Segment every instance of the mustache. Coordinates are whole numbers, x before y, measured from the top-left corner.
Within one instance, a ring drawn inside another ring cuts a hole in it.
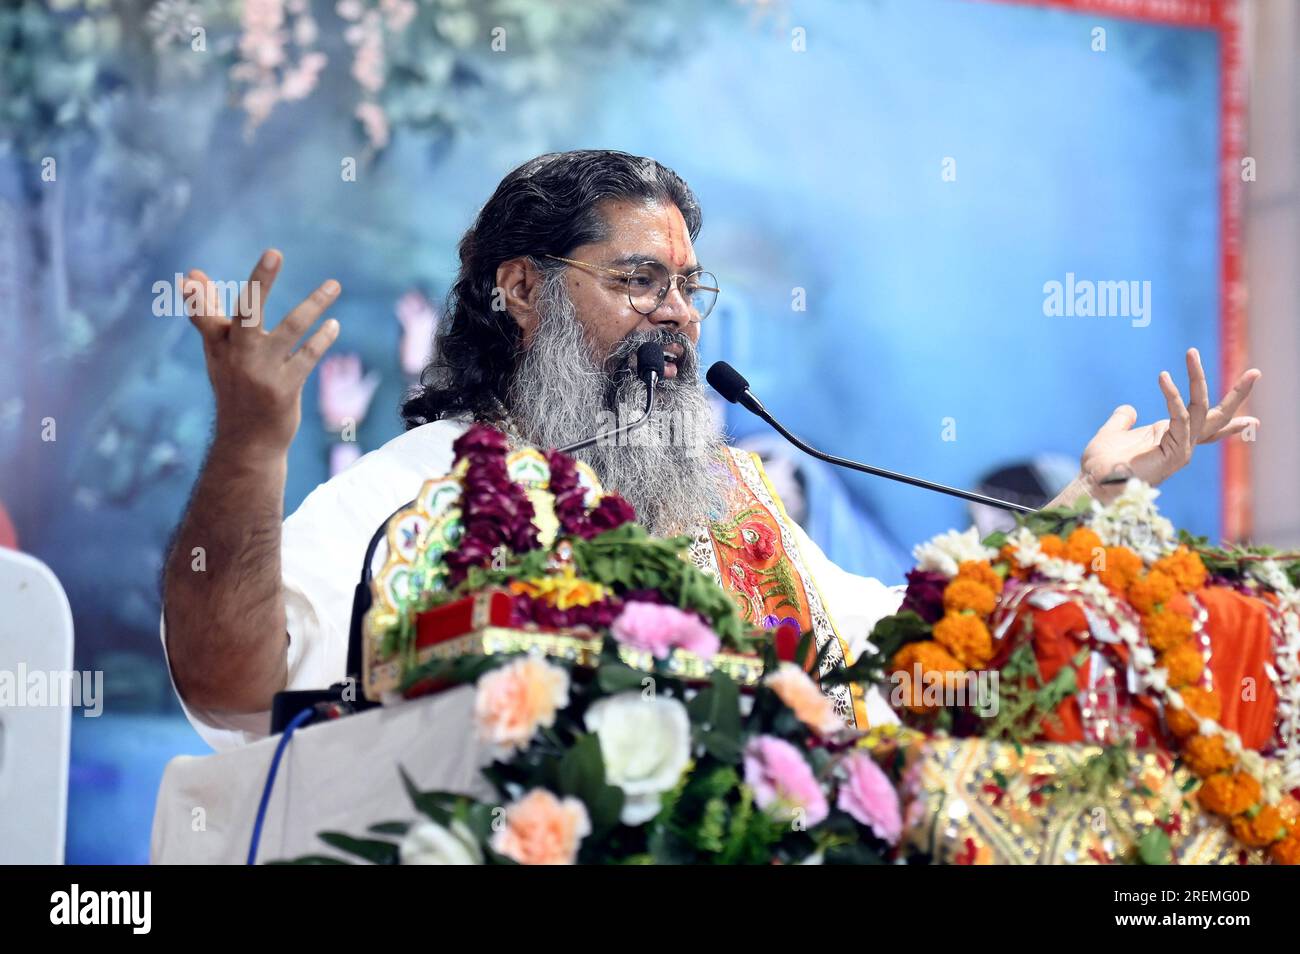
[[[697,347],[685,333],[665,328],[631,332],[615,344],[604,364],[604,371],[617,381],[634,375],[634,361],[637,351],[643,344],[652,343],[663,346],[676,345],[681,349],[681,355],[677,362],[677,374],[675,380],[666,379],[660,382],[661,386],[679,386],[695,383],[699,364],[699,357]]]

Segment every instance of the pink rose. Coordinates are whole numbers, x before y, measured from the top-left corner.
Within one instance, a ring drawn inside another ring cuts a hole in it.
[[[873,831],[875,835],[891,845],[897,844],[903,829],[897,793],[886,774],[868,754],[859,752],[849,756],[843,764],[846,775],[839,788],[837,807]]]
[[[792,819],[800,818],[806,828],[815,826],[827,818],[829,808],[825,796],[807,761],[796,747],[782,739],[770,736],[758,736],[747,744],[744,751],[744,765],[745,783],[755,792],[755,803],[763,810],[776,806]]]
[[[491,838],[492,851],[525,865],[570,865],[575,863],[580,842],[591,830],[588,812],[581,801],[572,797],[558,798],[548,790],[537,788],[505,808],[504,824]]]
[[[610,627],[615,639],[622,644],[649,652],[656,658],[666,658],[675,649],[683,649],[709,660],[719,651],[720,639],[697,615],[668,605],[637,601],[629,601]]]

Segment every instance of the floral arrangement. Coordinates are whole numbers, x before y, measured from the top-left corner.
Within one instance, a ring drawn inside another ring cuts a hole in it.
[[[362,838],[330,831],[321,840],[344,853],[374,863],[401,864],[746,863],[879,863],[889,858],[903,828],[895,783],[862,744],[862,735],[844,727],[813,680],[797,665],[772,661],[772,670],[750,698],[720,672],[706,688],[693,692],[682,681],[630,669],[611,657],[594,671],[530,655],[487,658],[475,679],[474,717],[480,737],[498,757],[484,772],[498,796],[489,802],[443,792],[421,791],[403,777],[420,821],[380,823]],[[680,622],[673,607],[645,604],[644,623],[659,615],[668,629]],[[339,863],[338,857],[308,856],[294,863]]]
[[[1089,500],[1076,509],[1036,514],[1011,531],[980,540],[975,531],[945,533],[916,548],[917,567],[910,573],[901,612],[880,622],[871,637],[877,652],[860,660],[851,676],[870,676],[891,687],[890,698],[904,722],[929,733],[1002,738],[1020,745],[1052,737],[1063,703],[1081,692],[1077,676],[1083,663],[1100,656],[1119,674],[1109,689],[1114,701],[1109,718],[1098,721],[1110,734],[1096,741],[1113,746],[1169,745],[1198,781],[1194,795],[1201,808],[1223,818],[1243,847],[1266,850],[1275,862],[1300,863],[1300,734],[1297,730],[1297,675],[1300,668],[1300,598],[1295,585],[1300,565],[1263,549],[1216,550],[1175,530],[1155,509],[1156,490],[1132,480],[1108,507]],[[1206,656],[1211,642],[1197,595],[1206,585],[1229,586],[1264,601],[1273,626],[1273,654],[1266,668],[1278,696],[1276,738],[1260,752],[1243,745],[1240,735],[1222,725],[1223,697],[1207,676]],[[1078,654],[1048,679],[1038,666],[1032,608],[1049,610],[1067,601],[1082,608],[1088,625]],[[976,713],[963,691],[974,674],[994,670],[1002,677],[997,713]],[[1125,710],[1146,707],[1157,714],[1158,734],[1152,736],[1140,718],[1125,719]]]
[[[744,625],[733,603],[706,575],[681,557],[690,540],[685,537],[655,539],[636,523],[633,507],[615,493],[595,493],[581,481],[574,460],[554,450],[543,455],[546,476],[544,493],[511,478],[507,469],[508,441],[501,431],[475,424],[453,444],[459,487],[459,515],[454,546],[441,555],[438,574],[409,596],[397,619],[382,635],[383,655],[405,659],[404,686],[442,679],[456,660],[436,659],[414,666],[413,644],[420,614],[483,593],[505,593],[511,602],[507,625],[520,630],[610,635],[618,645],[664,662],[681,651],[708,663],[722,650],[747,654],[768,637]]]
[[[448,571],[436,587],[411,602],[409,617],[486,590],[510,594],[510,625],[539,632],[583,626],[602,640],[596,664],[528,650],[432,659],[406,673],[404,684],[473,685],[475,731],[496,760],[483,772],[498,796],[494,803],[406,785],[421,822],[377,824],[366,838],[323,832],[323,841],[354,856],[380,863],[751,863],[880,862],[890,857],[903,828],[895,781],[875,762],[862,734],[847,727],[797,658],[817,667],[810,633],[779,654],[777,640],[745,629],[730,598],[680,554],[688,539],[653,540],[636,523],[628,502],[608,492],[591,501],[572,460],[556,452],[546,454],[548,495],[531,494],[508,474],[506,436],[485,426],[474,426],[454,446],[460,485],[460,531],[455,547],[442,557]],[[745,687],[718,668],[705,680],[680,676],[666,664],[678,652],[709,660],[724,650],[761,646],[762,679]],[[641,664],[625,662],[628,649]],[[330,861],[318,855],[299,862]]]
[[[472,685],[474,728],[493,761],[483,770],[492,798],[423,790],[402,775],[418,821],[375,824],[365,836],[325,831],[320,839],[340,853],[374,863],[856,863],[995,860],[998,849],[969,835],[953,850],[924,834],[948,798],[941,790],[957,751],[963,768],[961,798],[975,797],[1041,842],[1040,857],[1071,842],[1070,819],[1105,805],[1126,803],[1122,839],[1060,849],[1059,860],[1165,862],[1196,841],[1186,819],[1218,817],[1245,857],[1291,864],[1300,858],[1295,692],[1300,668],[1300,559],[1260,550],[1217,549],[1176,532],[1154,509],[1155,491],[1131,482],[1113,504],[1037,513],[1006,534],[946,533],[918,547],[901,609],[876,625],[870,650],[848,668],[822,675],[810,634],[749,630],[726,594],[682,556],[688,539],[651,539],[625,501],[591,486],[592,478],[564,454],[529,452],[544,482],[521,481],[505,435],[474,426],[455,443],[458,527],[435,572],[385,636],[405,659],[419,619],[487,592],[508,602],[506,624],[522,634],[586,633],[586,655],[557,653],[546,639],[423,659],[403,670],[405,691]],[[1267,613],[1272,635],[1268,670],[1276,695],[1276,739],[1252,748],[1226,723],[1225,686],[1211,684],[1203,651],[1212,641],[1208,606],[1214,588]],[[823,689],[839,681],[884,688],[904,724],[863,733],[843,725]],[[1063,633],[1070,657],[1046,674],[1036,651],[1046,639],[1035,613],[1067,605],[1080,609],[1087,626]],[[738,678],[721,666],[687,672],[672,662],[683,655],[706,662],[737,652],[757,661],[757,678]],[[963,691],[982,672],[1000,676],[989,710]],[[296,863],[339,863],[340,856],[313,855]],[[1093,734],[1069,736],[1070,717]],[[953,747],[977,742],[970,759]]]

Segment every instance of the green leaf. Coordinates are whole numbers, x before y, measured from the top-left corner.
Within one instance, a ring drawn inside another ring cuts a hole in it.
[[[571,795],[583,801],[587,808],[594,832],[616,826],[624,803],[624,793],[620,788],[606,784],[603,760],[598,738],[592,733],[577,736],[573,745],[560,760],[556,777],[557,785],[562,795]]]
[[[1138,856],[1141,863],[1147,865],[1166,865],[1172,862],[1172,850],[1169,836],[1160,828],[1150,828],[1137,841]]]
[[[692,723],[703,730],[738,739],[741,732],[741,718],[738,685],[724,673],[716,672],[712,675],[710,687],[699,692],[688,702],[687,707]]]
[[[295,859],[271,861],[264,863],[270,865],[291,865],[295,866],[314,865],[352,865],[350,861],[330,856],[316,855],[306,855]]]
[[[597,684],[602,691],[609,694],[613,694],[625,691],[642,689],[644,680],[648,678],[648,674],[640,670],[634,669],[620,662],[603,663],[597,670]]]
[[[359,839],[344,833],[327,831],[319,833],[318,837],[330,846],[362,858],[374,864],[381,865],[397,864],[399,860],[398,846],[393,842],[374,839]]]
[[[404,822],[385,822],[370,826],[368,831],[374,834],[404,836],[408,831],[410,827],[410,823]]]
[[[419,790],[403,767],[399,767],[399,771],[406,792],[416,810],[438,824],[445,826],[449,824],[452,816],[451,812],[444,803],[448,801],[448,793],[430,792],[424,792]],[[455,800],[458,796],[451,795],[450,799]]]

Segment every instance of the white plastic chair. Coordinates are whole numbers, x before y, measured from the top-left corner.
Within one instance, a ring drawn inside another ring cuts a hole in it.
[[[13,550],[0,548],[0,680],[8,680],[9,686],[0,685],[0,864],[62,864],[64,860],[70,745],[71,707],[62,693],[58,705],[27,705],[27,675],[34,673],[51,683],[51,674],[70,674],[73,664],[73,620],[65,592],[51,570],[39,560]]]

